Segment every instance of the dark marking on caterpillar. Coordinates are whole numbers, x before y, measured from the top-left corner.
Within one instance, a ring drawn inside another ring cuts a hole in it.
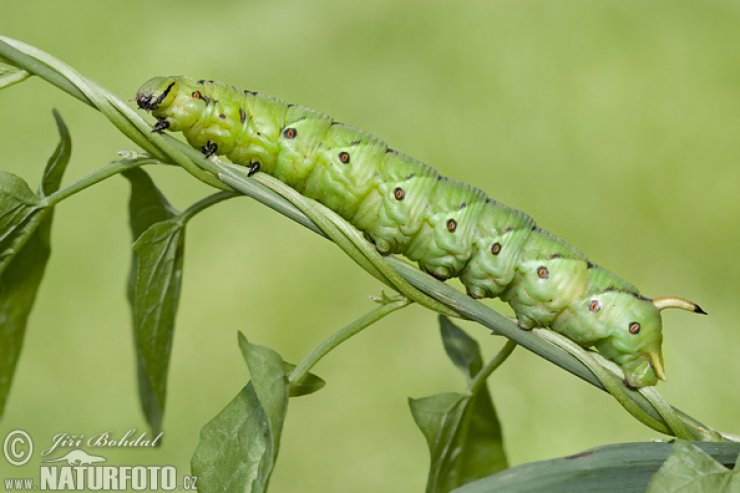
[[[453,219],[449,219],[446,224],[446,226],[449,232],[453,233],[456,231],[457,227],[457,222]]]
[[[245,123],[247,117],[245,112],[243,108],[241,106],[239,109],[240,121],[241,123]]]
[[[287,139],[294,139],[297,135],[297,131],[296,129],[292,127],[287,127],[283,132],[283,136]]]
[[[344,164],[348,164],[350,161],[350,156],[348,152],[344,151],[343,151],[338,154],[339,161]]]

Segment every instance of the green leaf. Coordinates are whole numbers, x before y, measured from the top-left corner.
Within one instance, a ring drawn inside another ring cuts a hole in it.
[[[200,479],[198,485],[200,493],[219,492],[234,492],[257,493],[266,491],[277,456],[282,426],[286,415],[289,393],[285,362],[277,353],[267,348],[250,344],[240,332],[239,345],[251,375],[251,382],[211,421],[202,429],[199,443],[192,460],[192,473]]]
[[[482,384],[474,394],[444,393],[409,401],[413,417],[426,439],[430,452],[431,462],[427,485],[427,493],[447,492],[458,486],[505,469],[507,464],[500,424],[488,388]],[[445,317],[440,316],[440,328],[445,349],[450,358],[470,382],[483,367],[481,354],[477,342]]]
[[[174,329],[174,324],[181,286],[184,237],[184,227],[176,220],[177,212],[153,183],[148,174],[139,168],[133,168],[122,173],[131,182],[131,194],[129,202],[129,218],[134,244],[127,288],[127,295],[132,312],[134,338],[136,346],[138,391],[143,412],[154,434],[160,432],[166,400],[167,379]]]
[[[14,66],[5,64],[0,62],[0,90],[4,89],[22,81],[30,77],[30,73]]]
[[[646,442],[617,444],[590,449],[572,456],[520,465],[456,489],[453,493],[510,493],[526,491],[545,491],[551,493],[592,493],[596,491],[618,491],[622,493],[644,493],[651,476],[659,469],[671,452],[672,446],[668,443]],[[720,442],[691,442],[723,464],[731,467],[740,451],[740,444]],[[710,489],[703,491],[715,491]]]
[[[39,195],[46,197],[57,191],[60,187],[63,175],[66,170],[71,155],[72,147],[71,138],[67,127],[58,111],[55,108],[52,113],[55,120],[60,137],[60,141],[52,155],[50,156],[43,174],[41,186],[39,188]]]
[[[142,234],[133,246],[137,259],[135,263],[136,272],[133,293],[133,314],[135,339],[140,371],[140,395],[147,418],[154,431],[158,432],[161,428],[161,421],[165,406],[167,378],[174,332],[174,326],[181,289],[184,246],[184,226],[176,219],[155,223]]]
[[[34,194],[23,180],[12,174],[0,171],[0,417],[3,414],[19,357],[21,352],[28,319],[50,255],[50,237],[53,209],[43,205],[42,200]],[[52,193],[57,190],[69,160],[71,143],[69,134],[59,114],[54,112],[60,135],[60,143],[47,164],[40,189],[47,193]]]
[[[438,318],[440,326],[440,331],[445,350],[447,354],[452,361],[464,374],[469,382],[481,370],[483,363],[478,343],[461,329],[452,323],[448,317],[441,315]]]
[[[22,179],[8,172],[0,171],[0,274],[4,271],[22,249],[42,220],[45,211],[40,199],[36,196]]]
[[[169,203],[166,198],[143,169],[137,167],[127,170],[122,173],[131,183],[131,194],[129,202],[129,220],[134,242],[147,229],[153,224],[174,218],[178,213]]]
[[[667,493],[679,491],[683,493],[700,493],[704,492],[725,493],[740,492],[740,470],[729,470],[705,452],[688,442],[678,440],[674,443],[672,452],[650,481],[646,493]]]
[[[312,373],[307,373],[298,380],[290,384],[289,391],[289,397],[298,397],[311,394],[319,390],[324,387],[326,383],[323,379]],[[289,375],[296,366],[296,365],[290,363],[284,362],[284,371],[286,375]]]

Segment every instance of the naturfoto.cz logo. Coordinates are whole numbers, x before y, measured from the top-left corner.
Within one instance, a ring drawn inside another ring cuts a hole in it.
[[[104,453],[86,451],[83,446],[89,449],[134,448],[155,447],[162,438],[162,433],[150,438],[146,433],[137,433],[135,429],[131,429],[118,438],[111,432],[97,433],[90,436],[61,433],[54,436],[50,447],[42,451],[38,482],[33,478],[4,478],[4,486],[6,491],[28,491],[32,490],[53,491],[65,490],[124,491],[154,491],[197,490],[196,477],[185,476],[179,481],[176,467],[169,465],[110,465]],[[29,434],[22,430],[13,430],[7,434],[3,442],[3,455],[9,464],[19,467],[27,464],[33,456],[34,444]]]

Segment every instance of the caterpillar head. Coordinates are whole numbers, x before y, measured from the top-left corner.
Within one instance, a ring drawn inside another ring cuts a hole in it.
[[[137,92],[136,101],[139,108],[151,113],[158,120],[152,130],[159,133],[165,130],[176,131],[183,131],[197,122],[208,100],[206,96],[201,93],[202,88],[200,83],[186,77],[173,76],[169,77],[155,77],[144,83]]]
[[[177,83],[176,78],[170,77],[156,77],[147,81],[138,89],[136,97],[136,102],[139,108],[148,111],[154,111],[170,105],[174,100],[177,93],[176,87]]]

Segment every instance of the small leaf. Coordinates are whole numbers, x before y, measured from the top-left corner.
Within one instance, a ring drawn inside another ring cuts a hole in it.
[[[458,486],[505,469],[507,464],[500,424],[487,385],[481,385],[475,394],[444,393],[410,401],[413,417],[426,439],[430,452],[431,462],[427,485],[428,493],[447,492]],[[471,381],[483,366],[478,343],[445,317],[440,316],[440,329],[446,352],[455,365],[463,372],[467,380]]]
[[[298,397],[311,394],[323,388],[326,383],[323,379],[312,373],[307,373],[298,380],[290,384],[289,391],[289,397]],[[284,371],[286,375],[289,375],[296,366],[290,363],[284,362]]]
[[[287,381],[286,366],[280,355],[267,348],[250,344],[240,332],[239,345],[250,371],[252,379],[242,391],[211,421],[202,429],[199,443],[192,459],[192,473],[199,478],[198,484],[200,493],[225,492],[259,493],[266,491],[278,452],[280,436],[287,408],[289,390]]]
[[[2,63],[0,63],[0,90],[7,88],[28,78],[31,74],[26,71],[13,66]]]
[[[50,234],[53,215],[53,208],[43,206],[41,199],[34,194],[22,179],[9,173],[0,172],[0,417],[3,414],[19,357],[21,352],[28,319],[50,255]],[[69,133],[60,115],[54,112],[60,136],[60,143],[47,164],[40,189],[47,195],[57,191],[69,160],[71,144]]]
[[[71,138],[67,127],[58,111],[56,109],[52,111],[60,137],[60,141],[52,155],[50,156],[43,174],[41,186],[39,188],[39,194],[42,196],[47,196],[57,191],[60,187],[62,178],[65,172],[71,155],[72,147]]]
[[[468,484],[456,489],[453,493],[510,493],[526,491],[556,493],[592,493],[596,491],[618,491],[622,493],[644,493],[652,475],[659,469],[671,452],[671,444],[654,442],[614,444],[587,450],[571,456],[520,465],[483,479]],[[740,444],[721,442],[691,442],[726,466],[734,463],[740,450]],[[711,488],[702,491],[716,491]]]
[[[451,322],[446,316],[439,315],[440,330],[445,350],[452,361],[465,375],[469,381],[479,372],[483,365],[482,358],[478,343],[461,329]]]
[[[138,388],[141,405],[147,421],[155,434],[160,432],[166,399],[167,379],[174,328],[174,322],[181,283],[183,233],[176,222],[166,222],[176,217],[177,212],[154,184],[148,174],[140,168],[134,168],[122,173],[131,182],[131,194],[129,202],[129,221],[134,243],[154,224],[164,224],[148,235],[162,234],[162,228],[170,230],[171,234],[177,235],[174,252],[169,252],[170,256],[174,255],[174,261],[169,267],[173,272],[156,271],[156,263],[152,264],[152,258],[174,244],[167,242],[154,244],[148,239],[140,244],[141,249],[155,248],[145,255],[150,261],[143,265],[139,262],[140,253],[133,249],[126,294],[132,311],[134,338],[136,343]],[[158,287],[164,291],[157,293],[156,287],[147,285],[146,279],[161,277]],[[160,311],[164,316],[145,317],[149,311]],[[142,292],[137,291],[137,276],[142,278]],[[155,266],[155,272],[146,272],[147,267]],[[156,290],[146,294],[150,287]],[[168,284],[173,279],[175,284]]]
[[[688,442],[677,440],[673,446],[673,450],[660,468],[650,480],[646,493],[667,493],[679,491],[686,493],[700,493],[704,492],[723,493],[731,493],[740,491],[740,470],[733,471],[726,468],[705,452]]]

